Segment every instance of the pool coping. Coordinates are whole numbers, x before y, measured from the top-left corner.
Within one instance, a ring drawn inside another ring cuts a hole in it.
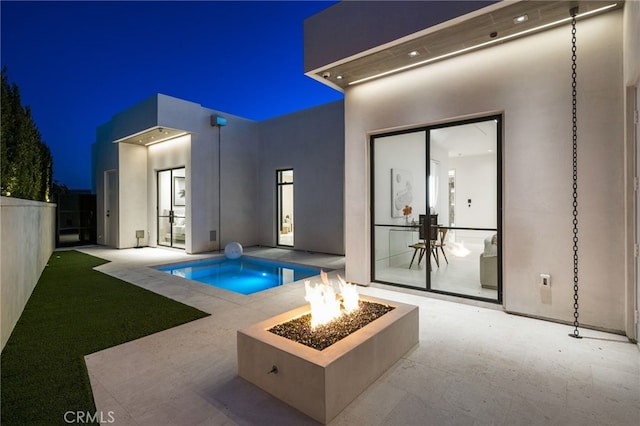
[[[195,263],[218,259],[224,257],[224,255],[220,255],[188,261],[176,262],[160,265],[146,266],[152,270],[163,274],[166,276],[182,280],[204,286],[208,288],[212,288],[230,293],[236,295],[247,297],[251,296],[286,286],[291,287],[292,284],[298,283],[313,279],[318,276],[323,272],[330,274],[336,270],[334,269],[299,263],[277,259],[272,259],[264,257],[245,255],[241,256],[247,258],[265,262],[285,265],[289,265],[293,267],[302,267],[315,270],[317,269],[318,273],[302,279],[293,281],[283,284],[277,285],[251,293],[247,294],[231,290],[211,284],[169,273],[157,268],[164,267],[169,267],[183,265],[187,265]]]
[[[334,271],[336,269],[321,267],[319,266],[285,260],[273,259],[262,257],[243,254],[241,258],[237,259],[227,259],[230,260],[238,260],[242,258],[248,258],[268,262],[289,265],[296,267],[303,267],[311,269],[320,269],[321,271],[330,272]],[[162,267],[169,267],[181,265],[185,265],[213,260],[225,257],[221,254],[206,258],[202,258],[194,260],[175,262],[156,265],[150,265],[147,267],[157,270]]]

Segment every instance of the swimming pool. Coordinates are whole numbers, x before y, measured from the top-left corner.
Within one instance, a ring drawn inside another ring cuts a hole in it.
[[[244,256],[239,259],[232,260],[225,258],[219,258],[175,265],[157,267],[156,269],[170,274],[239,293],[247,295],[292,282],[318,275],[321,269],[309,266],[296,265]]]

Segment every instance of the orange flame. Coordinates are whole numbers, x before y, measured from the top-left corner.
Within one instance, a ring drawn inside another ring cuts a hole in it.
[[[339,317],[345,313],[349,313],[358,308],[359,296],[356,289],[356,286],[345,282],[345,280],[338,276],[340,291],[340,298],[336,293],[332,283],[330,282],[326,273],[321,270],[321,283],[312,285],[310,281],[305,281],[305,299],[310,303],[311,309],[311,327],[312,329],[320,325],[325,324]]]

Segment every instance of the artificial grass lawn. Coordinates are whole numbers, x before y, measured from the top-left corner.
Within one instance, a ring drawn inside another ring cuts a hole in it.
[[[1,425],[64,424],[64,413],[68,411],[82,411],[93,415],[96,411],[86,366],[83,356],[209,315],[208,314],[160,295],[93,270],[97,266],[108,262],[101,259],[74,251],[53,253],[1,355]]]

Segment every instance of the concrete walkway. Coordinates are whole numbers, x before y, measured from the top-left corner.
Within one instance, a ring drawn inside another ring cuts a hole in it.
[[[462,304],[375,287],[359,287],[362,294],[418,305],[420,309],[420,343],[366,390],[333,421],[331,425],[541,425],[640,425],[640,354],[637,347],[621,336],[582,329],[583,340],[575,340],[566,336],[572,329],[563,325],[506,314],[498,310]],[[191,260],[207,256],[187,256],[183,252],[163,249],[113,250],[95,247],[81,251],[112,261],[96,269],[208,312],[211,316],[87,356],[86,360],[97,408],[106,421],[114,419],[116,425],[314,425],[318,423],[236,376],[236,330],[304,304],[304,286],[299,282],[245,296],[196,283],[153,270],[147,266]],[[341,257],[272,249],[259,249],[250,254],[341,270],[344,264]]]

